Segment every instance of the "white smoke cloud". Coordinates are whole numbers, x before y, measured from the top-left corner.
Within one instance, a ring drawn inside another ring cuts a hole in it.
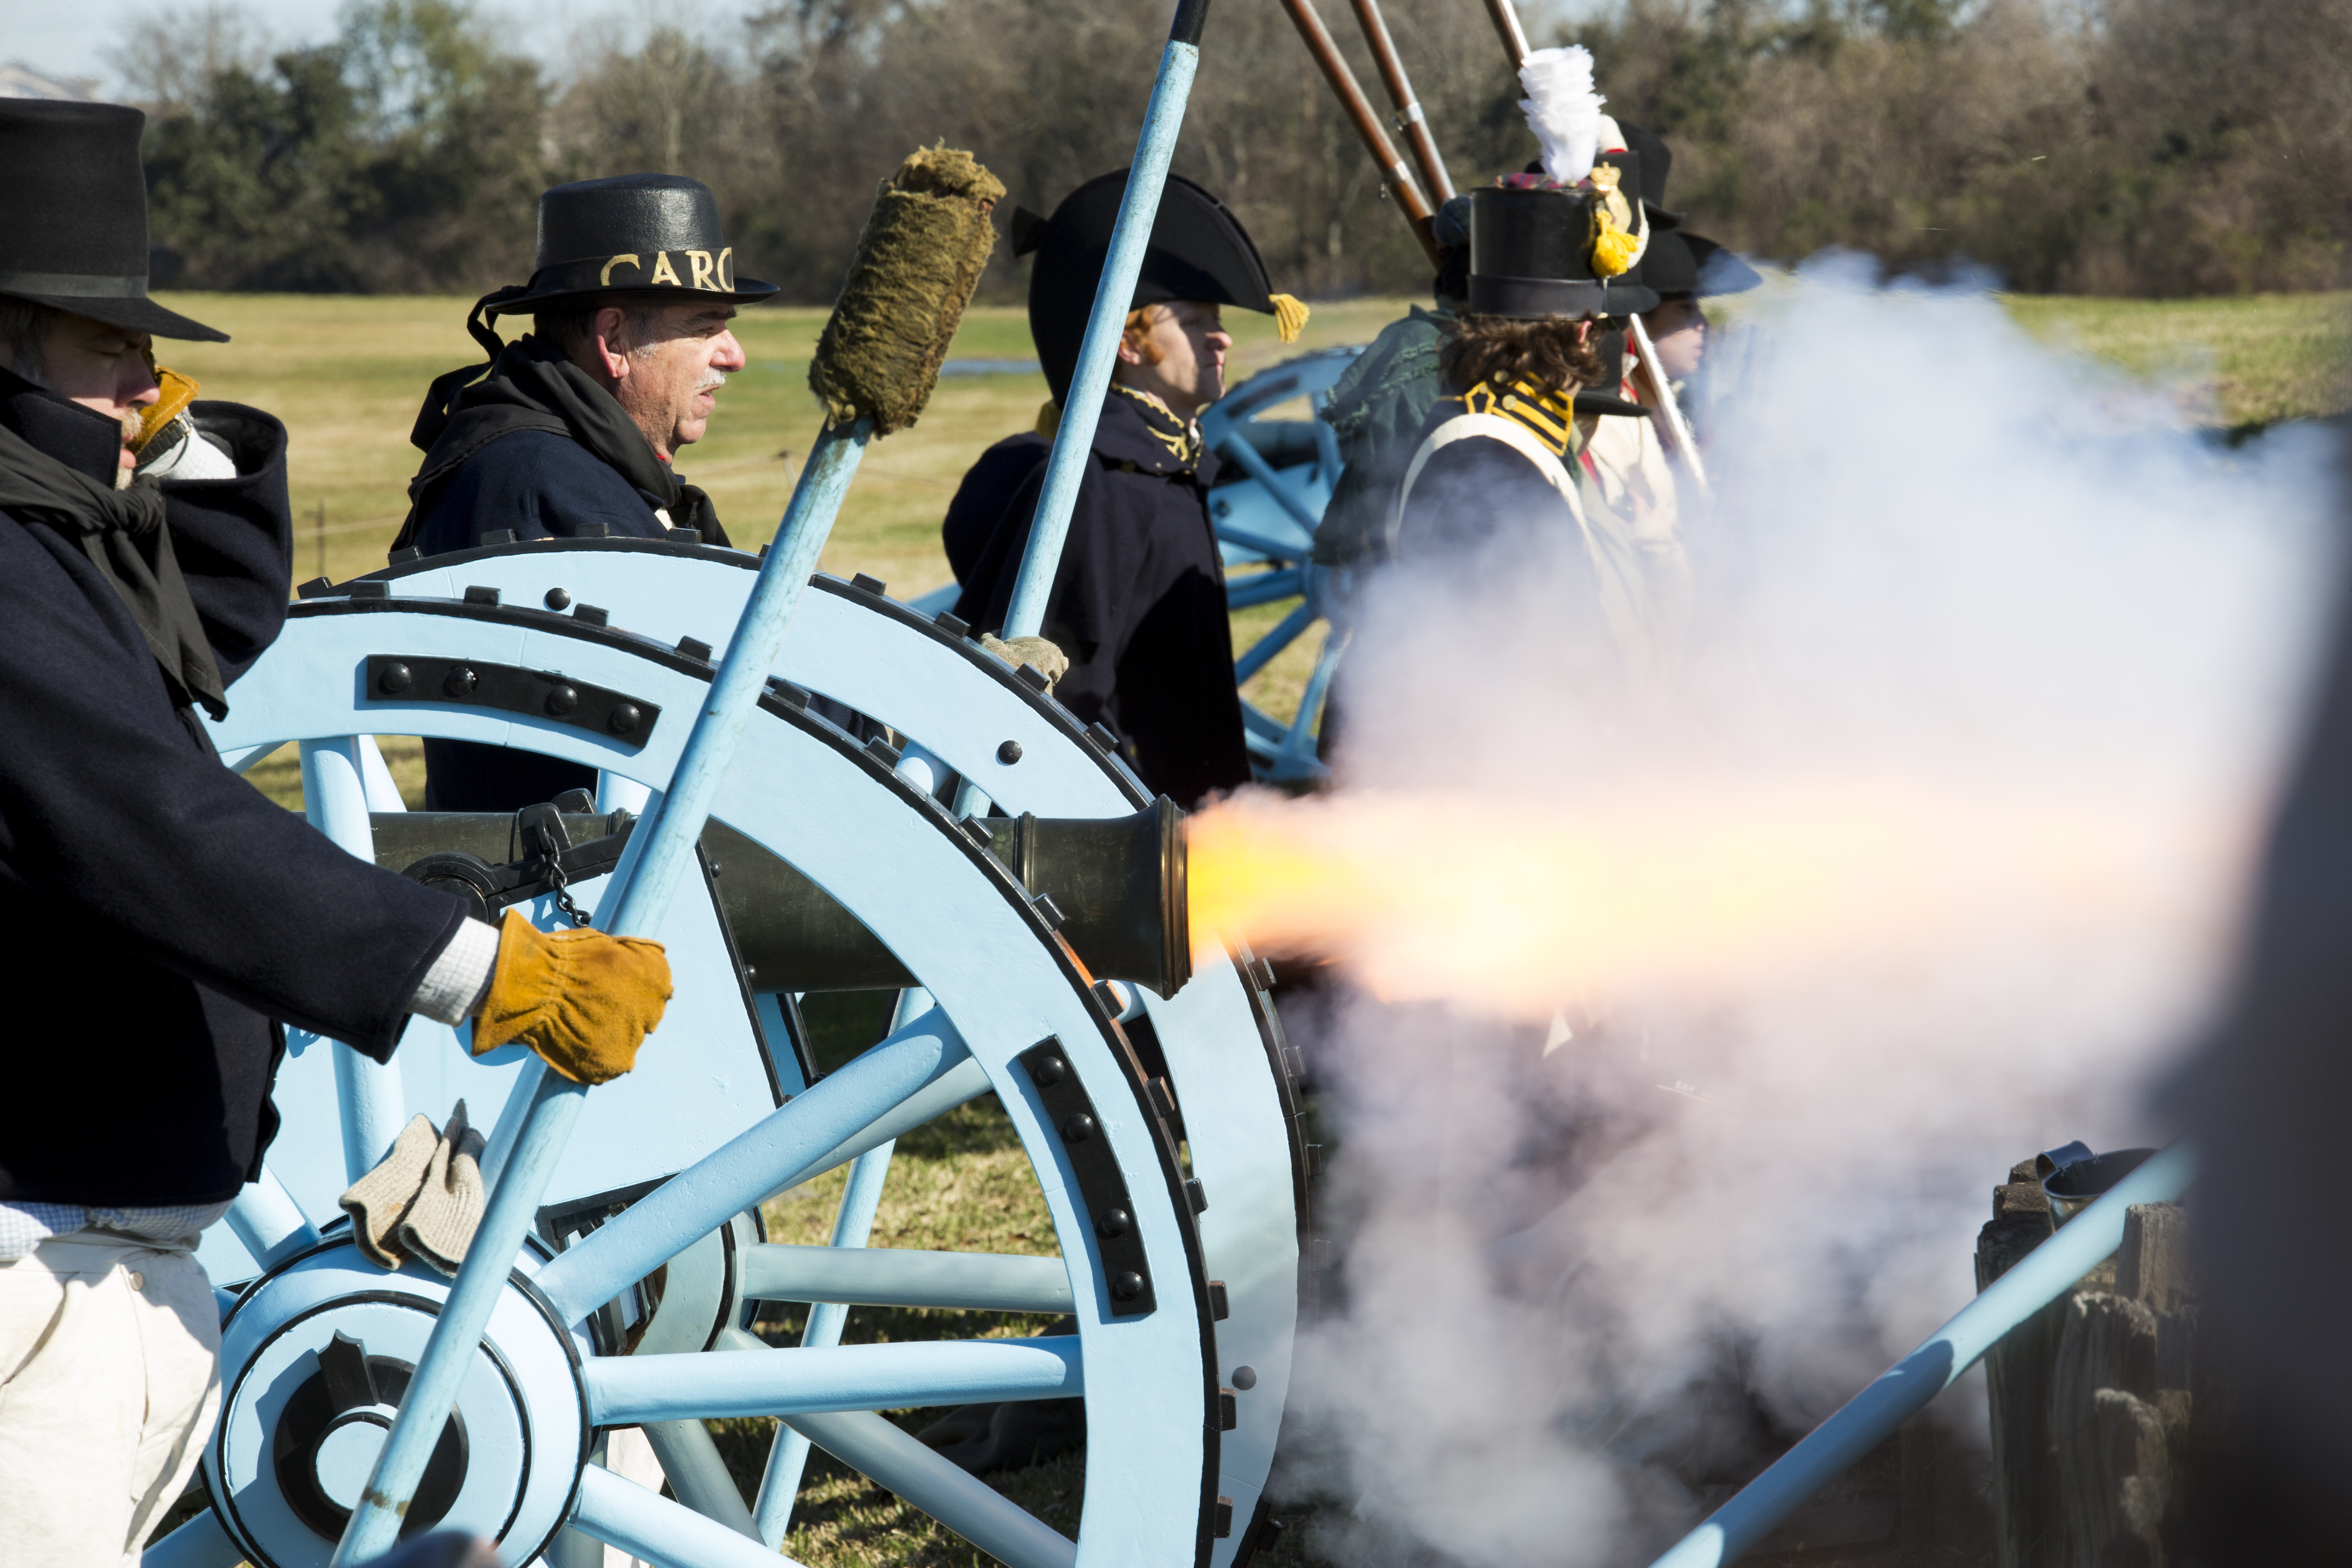
[[[2147,1094],[2210,1004],[2335,574],[2328,447],[2316,431],[2283,430],[2231,453],[2190,429],[2177,392],[2150,391],[2025,336],[1983,290],[1875,286],[1861,260],[1813,263],[1755,317],[1743,380],[1717,407],[1710,458],[1722,502],[1684,528],[1699,584],[1682,695],[1629,709],[1591,677],[1549,565],[1496,570],[1466,594],[1395,574],[1368,593],[1345,686],[1345,800],[1469,788],[1498,821],[1653,792],[1727,801],[1848,776],[1908,782],[1944,797],[2130,822],[2145,895],[2081,918],[2036,895],[1976,897],[1932,931],[1832,963],[1707,989],[1659,985],[1562,996],[1574,1037],[1541,1056],[1544,1028],[1498,1019],[1476,994],[1388,1006],[1349,994],[1293,1026],[1309,1037],[1341,1150],[1328,1188],[1348,1250],[1333,1311],[1305,1338],[1294,1400],[1320,1440],[1318,1480],[1356,1503],[1335,1550],[1344,1561],[1398,1561],[1409,1542],[1472,1566],[1636,1562],[1704,1511],[1687,1482],[1732,1474],[1761,1452],[1759,1424],[1801,1432],[1965,1302],[1990,1189],[2014,1159],[2077,1136],[2101,1148],[2164,1140]]]

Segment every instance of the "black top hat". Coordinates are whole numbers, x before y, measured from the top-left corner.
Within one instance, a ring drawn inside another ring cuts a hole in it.
[[[1015,256],[1036,252],[1028,297],[1030,323],[1043,369],[1056,402],[1066,398],[1129,173],[1122,170],[1090,180],[1065,198],[1048,220],[1017,209],[1012,224]],[[1266,314],[1276,310],[1264,263],[1245,230],[1226,208],[1200,185],[1172,174],[1167,178],[1129,310],[1158,302],[1188,300],[1229,305]]]
[[[485,300],[484,314],[529,313],[554,305],[609,295],[662,296],[691,293],[715,302],[747,303],[766,300],[779,289],[775,284],[734,276],[732,250],[725,243],[715,197],[706,184],[678,175],[637,174],[574,183],[549,189],[540,199],[535,273],[525,289]]]
[[[1545,183],[1477,188],[1470,194],[1470,266],[1467,310],[1469,314],[1521,319],[1602,317],[1636,313],[1656,308],[1657,295],[1643,284],[1596,272],[1592,251],[1600,228],[1595,211],[1604,195],[1591,189],[1565,190]],[[1631,175],[1632,154],[1611,154],[1603,158]]]
[[[1639,189],[1646,217],[1654,229],[1661,231],[1679,227],[1685,215],[1665,207],[1665,193],[1672,163],[1672,152],[1663,139],[1646,129],[1621,121],[1616,122],[1628,148],[1638,157]]]
[[[1684,231],[1662,231],[1654,237],[1642,264],[1642,280],[1661,296],[1716,296],[1745,291],[1759,285],[1763,277],[1735,253],[1705,237]]]
[[[146,187],[139,153],[144,113],[122,105],[0,98],[0,293],[68,311],[121,328],[169,338],[226,342],[227,335],[162,307],[148,298],[149,258]]]

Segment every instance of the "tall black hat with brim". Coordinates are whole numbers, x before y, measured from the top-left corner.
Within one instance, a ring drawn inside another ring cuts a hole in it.
[[[1643,281],[1662,296],[1709,297],[1743,292],[1761,285],[1763,276],[1734,252],[1707,238],[1685,232],[1663,232],[1656,236],[1642,264]]]
[[[1470,262],[1467,301],[1468,314],[1525,320],[1591,318],[1640,313],[1655,308],[1659,299],[1652,289],[1622,275],[1596,271],[1594,254],[1602,192],[1563,188],[1516,175],[1512,184],[1479,188],[1470,193]],[[1630,154],[1614,155],[1622,175],[1633,174]]]
[[[1011,226],[1015,256],[1035,253],[1028,297],[1030,324],[1040,361],[1056,403],[1066,401],[1126,189],[1129,170],[1121,170],[1092,179],[1069,195],[1047,219],[1017,208]],[[1279,307],[1259,253],[1239,221],[1204,188],[1172,174],[1167,178],[1129,310],[1171,301],[1198,301],[1278,314]]]
[[[119,328],[174,339],[227,342],[226,334],[166,309],[148,297],[149,253],[147,191],[139,153],[144,113],[124,105],[0,98],[0,294],[80,315]]]
[[[574,183],[548,189],[540,200],[535,270],[528,285],[499,291],[482,303],[485,315],[531,312],[610,295],[741,304],[762,301],[779,291],[774,283],[736,277],[713,192],[699,182],[674,174],[635,174]]]
[[[1672,164],[1672,152],[1664,139],[1644,128],[1622,121],[1616,122],[1627,147],[1638,159],[1639,190],[1645,216],[1654,232],[1679,228],[1685,215],[1665,206],[1665,195]]]

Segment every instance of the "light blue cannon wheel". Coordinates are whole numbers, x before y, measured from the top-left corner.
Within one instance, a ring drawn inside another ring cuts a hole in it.
[[[1255,776],[1269,782],[1307,781],[1323,776],[1315,747],[1319,710],[1346,642],[1341,583],[1310,560],[1313,533],[1338,481],[1342,461],[1331,427],[1318,417],[1277,420],[1264,417],[1277,406],[1305,396],[1312,414],[1320,414],[1333,384],[1362,351],[1352,346],[1306,354],[1270,368],[1234,387],[1202,416],[1203,437],[1223,461],[1241,474],[1210,491],[1210,513],[1226,567],[1259,565],[1265,569],[1229,577],[1228,605],[1233,610],[1297,599],[1299,604],[1236,660],[1236,685],[1243,685],[1321,620],[1331,625],[1295,717],[1286,724],[1243,700],[1246,739]]]
[[[584,1531],[665,1562],[751,1561],[741,1536],[581,1466],[587,1428],[769,1410],[1006,1561],[1198,1561],[1216,1520],[1216,1338],[1176,1150],[1147,1100],[1118,1032],[1005,870],[876,755],[784,696],[756,728],[717,813],[811,875],[887,942],[944,1005],[772,1115],[738,1092],[705,1146],[747,1122],[740,1136],[544,1268],[525,1257],[461,1404],[467,1460],[447,1492],[446,1521],[501,1534],[512,1562],[535,1554],[569,1513]],[[1060,1235],[1081,1241],[1049,1282],[1031,1260],[874,1254],[862,1269],[899,1268],[887,1301],[1077,1310],[1077,1345],[1007,1342],[761,1352],[768,1365],[697,1356],[596,1356],[580,1319],[760,1198],[985,1088],[1000,1092],[1036,1164]],[[302,737],[317,816],[349,847],[367,831],[367,780],[354,733],[419,733],[516,743],[594,765],[665,776],[688,726],[660,723],[701,701],[709,666],[615,632],[540,611],[388,598],[302,605],[220,730],[225,752]],[[226,1412],[204,1463],[217,1511],[155,1548],[155,1561],[324,1561],[332,1541],[317,1524],[363,1468],[384,1401],[443,1288],[431,1274],[375,1272],[335,1240],[316,1244],[283,1183],[267,1183],[240,1205],[240,1239],[274,1267],[237,1304],[226,1329]],[[1083,1389],[1093,1431],[1084,1529],[1073,1545],[862,1410],[1068,1394]],[[761,1055],[740,1000],[682,974],[671,1020],[626,1085],[655,1110],[685,1077],[740,1077]],[[385,701],[384,660],[421,671],[433,660],[562,675],[583,716],[635,709],[631,743],[584,726],[445,701],[410,683]],[[412,1038],[388,1079],[318,1046],[289,1062],[289,1083],[340,1076],[339,1131],[398,1126],[404,1069],[424,1068]],[[1062,1141],[1055,1093],[1090,1096],[1095,1149],[1114,1154],[1129,1239],[1098,1239],[1086,1218],[1105,1212],[1103,1162]],[[444,1040],[446,1073],[467,1083],[478,1122],[494,1113],[504,1074],[465,1060]],[[1049,1036],[1062,1077],[1044,1085],[1015,1059]],[[581,1191],[561,1173],[551,1200]],[[311,1424],[281,1439],[290,1412]]]
[[[1202,953],[1192,979],[1174,999],[1140,998],[1171,1079],[1192,1169],[1212,1201],[1198,1221],[1212,1279],[1224,1280],[1231,1313],[1218,1330],[1221,1383],[1237,1388],[1238,1426],[1224,1436],[1220,1492],[1234,1499],[1241,1524],[1217,1545],[1214,1568],[1223,1568],[1249,1550],[1286,1396],[1298,1299],[1300,1240],[1307,1226],[1308,1160],[1293,1081],[1297,1058],[1284,1048],[1264,965]],[[899,771],[930,788],[949,771],[971,780],[1007,813],[1073,817],[1126,816],[1150,797],[1108,747],[955,626],[886,597],[881,583],[818,577],[798,613],[777,669],[782,677],[891,727],[906,748]],[[721,658],[753,576],[754,558],[736,552],[613,538],[488,547],[405,563],[362,579],[395,595],[499,595],[503,603],[597,616],[669,643],[695,637]],[[721,1290],[724,1263],[715,1244],[698,1275],[706,1294]],[[778,1051],[778,1075],[796,1088],[793,1064]]]

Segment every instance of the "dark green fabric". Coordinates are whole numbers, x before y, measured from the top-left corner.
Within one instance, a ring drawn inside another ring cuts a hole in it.
[[[1313,560],[1325,566],[1350,566],[1377,562],[1385,552],[1386,524],[1397,488],[1414,450],[1426,416],[1440,397],[1439,351],[1454,312],[1414,306],[1404,319],[1388,325],[1334,386],[1323,416],[1337,435],[1345,466],[1315,536]]]

